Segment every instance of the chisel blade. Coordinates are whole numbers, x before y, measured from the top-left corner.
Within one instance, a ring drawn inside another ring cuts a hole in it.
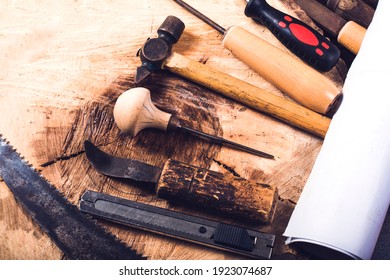
[[[315,23],[325,31],[336,37],[337,37],[340,31],[345,25],[347,21],[321,4],[316,1],[312,0],[294,0],[307,14]]]

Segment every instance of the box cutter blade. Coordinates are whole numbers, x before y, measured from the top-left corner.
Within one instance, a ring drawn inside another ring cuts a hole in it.
[[[81,211],[106,220],[128,226],[199,244],[235,253],[252,258],[259,259],[270,259],[275,239],[275,235],[264,233],[214,221],[165,209],[104,194],[92,191],[87,191],[81,196],[80,207]]]

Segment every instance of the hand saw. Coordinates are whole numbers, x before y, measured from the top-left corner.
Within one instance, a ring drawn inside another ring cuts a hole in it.
[[[69,202],[62,196],[58,190],[39,174],[35,170],[29,163],[22,159],[13,147],[0,135],[0,176],[13,193],[16,199],[28,213],[32,218],[62,251],[68,259],[84,260],[99,259],[103,260],[114,259],[144,259],[141,255],[127,246],[83,214],[78,208]]]

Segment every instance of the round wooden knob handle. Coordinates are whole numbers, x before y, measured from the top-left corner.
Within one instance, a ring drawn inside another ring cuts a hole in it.
[[[138,134],[138,132],[146,128],[157,128],[166,131],[170,119],[172,115],[162,111],[155,107],[151,100],[150,93],[148,89],[141,87],[137,87],[129,90],[120,95],[117,100],[114,107],[113,113],[115,121],[122,133],[133,137]]]

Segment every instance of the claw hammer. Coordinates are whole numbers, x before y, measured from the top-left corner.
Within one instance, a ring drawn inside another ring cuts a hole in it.
[[[276,118],[293,126],[315,135],[323,139],[330,124],[330,119],[301,105],[257,87],[237,78],[224,73],[216,69],[190,59],[184,56],[172,51],[172,47],[179,39],[185,27],[184,23],[178,18],[173,16],[168,16],[157,30],[158,37],[147,40],[139,51],[139,54],[142,64],[137,70],[135,81],[136,85],[144,84],[151,76],[153,72],[162,69],[167,70],[177,75],[201,85],[223,95]]]

